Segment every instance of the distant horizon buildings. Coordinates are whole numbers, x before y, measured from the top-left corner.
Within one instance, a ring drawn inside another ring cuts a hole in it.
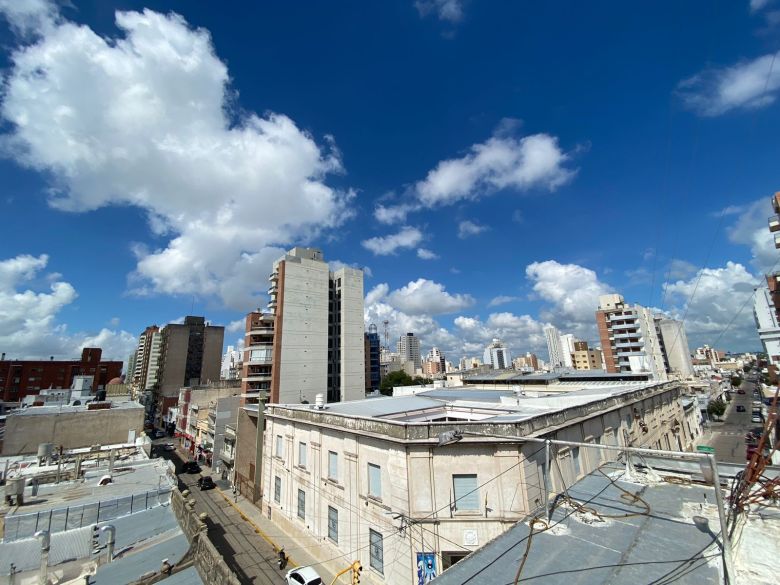
[[[564,366],[563,350],[561,342],[561,337],[557,328],[551,325],[547,325],[543,329],[546,341],[548,352],[548,359],[550,368],[560,367]]]

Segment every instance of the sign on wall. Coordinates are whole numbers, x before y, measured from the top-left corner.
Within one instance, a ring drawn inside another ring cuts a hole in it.
[[[436,571],[436,560],[435,553],[417,552],[417,576],[418,578],[417,585],[423,585],[429,583],[437,576]]]

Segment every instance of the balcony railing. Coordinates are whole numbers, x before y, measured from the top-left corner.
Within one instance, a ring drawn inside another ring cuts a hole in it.
[[[775,233],[774,236],[774,240],[776,249],[780,249],[780,233]]]
[[[776,192],[773,196],[772,198],[772,202],[773,210],[774,210],[776,214],[780,214],[780,192]]]
[[[632,311],[624,311],[620,314],[614,313],[609,315],[609,321],[618,321],[626,319],[635,319],[637,315]]]
[[[637,329],[638,325],[635,323],[625,323],[621,324],[613,324],[610,328],[614,331],[633,329]]]
[[[271,382],[271,374],[251,374],[241,379],[245,382]]]
[[[775,232],[780,231],[780,215],[774,215],[768,218],[768,223],[770,232]]]

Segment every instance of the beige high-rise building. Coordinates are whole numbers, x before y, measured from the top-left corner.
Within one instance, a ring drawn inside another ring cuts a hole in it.
[[[365,397],[365,372],[363,298],[363,270],[346,267],[331,271],[320,249],[295,247],[275,262],[270,279],[268,315],[263,317],[256,313],[258,329],[256,339],[248,316],[249,354],[245,354],[245,387],[256,381],[263,384],[255,374],[267,372],[270,377],[267,389],[271,403],[314,403],[317,394],[323,394],[328,403],[359,399]],[[263,365],[252,358],[252,351],[263,352]]]
[[[202,384],[219,381],[224,335],[224,327],[207,324],[204,317],[196,316],[187,316],[182,324],[168,324],[163,329],[160,344],[160,364],[157,385],[162,396],[178,396],[179,390],[183,387],[195,384]]]
[[[157,382],[159,365],[160,365],[160,351],[162,335],[158,326],[154,325],[147,328],[140,334],[137,347],[132,364],[132,368],[129,367],[126,381],[135,385],[140,391],[149,390],[153,390]]]
[[[589,349],[587,342],[582,341],[578,341],[574,343],[574,350],[572,354],[573,367],[578,370],[594,370],[601,369],[603,359],[602,352],[597,349]]]

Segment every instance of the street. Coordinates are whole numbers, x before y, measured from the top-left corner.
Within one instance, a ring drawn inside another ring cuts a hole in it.
[[[217,488],[201,491],[196,484],[199,474],[180,473],[183,463],[183,453],[177,450],[169,451],[162,449],[163,445],[175,441],[168,438],[153,441],[161,456],[174,462],[176,466],[180,489],[189,489],[196,502],[195,509],[198,513],[205,512],[208,516],[207,522],[209,538],[242,583],[260,585],[278,585],[285,582],[284,577],[289,567],[283,571],[278,570],[278,557],[272,546],[258,534],[250,523],[243,519],[239,513],[220,493]]]
[[[746,433],[753,428],[762,426],[762,423],[751,423],[751,403],[754,399],[752,394],[756,383],[744,381],[740,389],[745,390],[745,394],[738,394],[735,390],[732,394],[732,400],[727,405],[727,409],[721,422],[715,421],[709,423],[713,435],[708,444],[715,448],[716,456],[718,461],[742,464],[746,463],[746,443],[744,438]],[[744,406],[746,412],[737,412],[737,405]]]

